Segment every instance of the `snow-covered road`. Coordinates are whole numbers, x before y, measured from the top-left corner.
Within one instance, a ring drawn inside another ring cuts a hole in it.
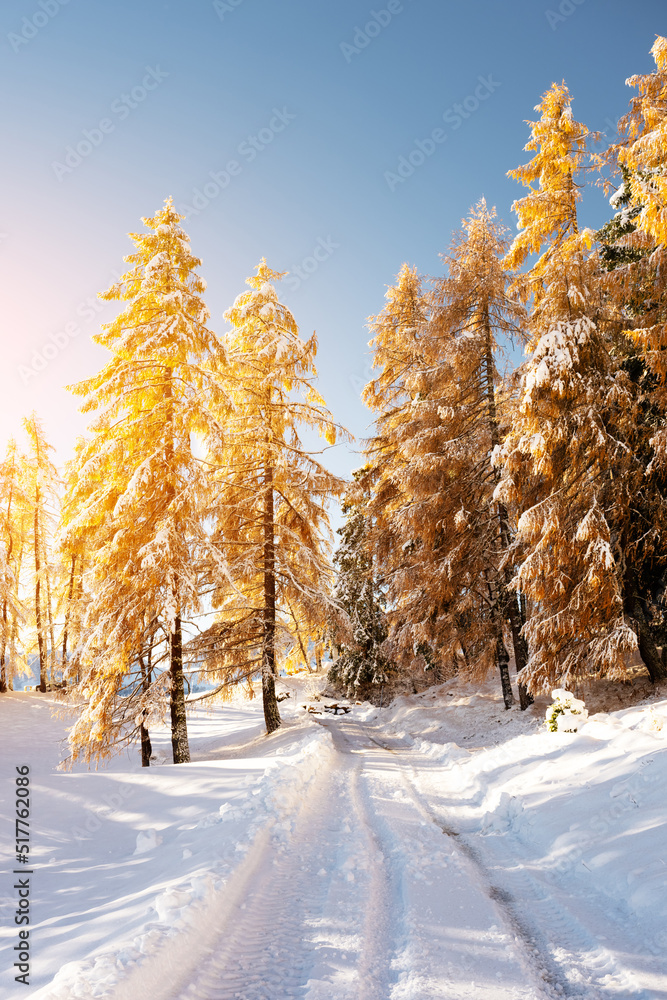
[[[435,769],[433,761],[367,724],[339,719],[324,723],[335,748],[308,787],[288,835],[279,821],[261,829],[217,905],[190,932],[143,964],[114,995],[120,1000],[148,996],[155,1000],[365,1000],[500,1000],[559,995],[543,988],[543,964],[530,956],[506,909],[480,877],[471,860],[433,814],[416,789],[421,771]]]
[[[404,699],[387,713],[360,706],[344,717],[305,714],[297,701],[304,698],[295,679],[283,727],[268,740],[262,733],[260,702],[239,702],[194,715],[190,725],[193,763],[173,767],[163,755],[169,733],[154,737],[162,766],[141,769],[135,755],[115,760],[104,772],[56,771],[65,721],[51,716],[47,699],[15,694],[0,703],[0,727],[7,738],[8,787],[13,763],[29,762],[35,796],[33,954],[30,989],[11,983],[14,896],[10,877],[3,879],[0,947],[5,967],[0,996],[55,1000],[503,1000],[575,998],[582,1000],[667,1000],[665,826],[667,701],[647,715],[637,708],[594,718],[580,734],[549,734],[540,729],[539,715],[498,714],[495,698],[445,685],[440,693]],[[12,798],[3,794],[1,823],[10,824]]]

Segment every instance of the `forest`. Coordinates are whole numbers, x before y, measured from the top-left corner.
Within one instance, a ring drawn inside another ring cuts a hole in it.
[[[443,251],[441,275],[426,276],[404,263],[379,312],[368,320],[374,375],[362,393],[375,425],[349,482],[326,469],[326,449],[351,438],[317,390],[317,337],[304,337],[276,289],[283,276],[263,259],[225,315],[228,330],[211,329],[200,266],[171,198],[133,234],[124,274],[99,296],[121,308],[94,338],[110,355],[101,371],[70,387],[92,422],[65,467],[56,468],[47,430],[35,413],[24,419],[26,448],[10,439],[0,469],[0,693],[33,668],[41,691],[56,690],[78,714],[70,733],[70,761],[96,762],[132,744],[150,764],[150,728],[169,721],[174,763],[189,762],[187,706],[260,680],[267,734],[281,727],[276,678],[330,660],[330,682],[350,697],[376,700],[400,683],[422,688],[461,673],[474,681],[495,670],[507,709],[513,705],[511,670],[516,670],[521,709],[553,686],[575,691],[597,676],[623,684],[641,664],[654,684],[667,678],[667,168],[667,38],[653,44],[654,72],[629,78],[630,107],[607,142],[576,119],[566,83],[554,83],[537,104],[521,164],[508,172],[519,186],[513,235],[481,197]],[[596,185],[610,198],[610,220],[596,232],[581,223],[582,201]],[[344,520],[335,545],[330,512],[341,503]]]

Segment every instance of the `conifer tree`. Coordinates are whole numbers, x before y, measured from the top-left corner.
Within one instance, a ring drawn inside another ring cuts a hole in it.
[[[567,687],[596,672],[615,678],[626,676],[627,654],[637,647],[646,649],[646,630],[629,609],[637,597],[637,540],[633,496],[643,489],[643,469],[635,454],[641,420],[633,387],[614,354],[617,327],[600,279],[600,258],[590,249],[594,234],[579,228],[577,216],[581,176],[586,164],[586,128],[572,118],[570,95],[564,86],[553,85],[537,108],[542,112],[527,148],[537,151],[531,163],[510,173],[530,188],[529,195],[515,203],[520,230],[505,260],[510,269],[521,265],[531,253],[541,253],[536,263],[516,279],[515,286],[531,305],[529,359],[524,366],[522,391],[512,416],[512,431],[497,455],[503,474],[495,495],[518,508],[517,546],[522,546],[514,584],[530,598],[532,611],[525,627],[530,653],[526,679],[534,692],[556,683]]]
[[[384,608],[385,602],[372,554],[369,550],[369,532],[368,495],[362,485],[365,470],[358,470],[354,477],[356,481],[347,489],[342,509],[346,521],[338,531],[341,540],[334,557],[336,581],[333,595],[336,609],[331,621],[330,634],[336,657],[329,672],[329,680],[334,684],[344,688],[350,697],[364,698],[380,685],[387,682],[391,668],[384,647],[388,634]]]
[[[658,394],[664,403],[667,379],[667,280],[665,276],[667,265],[667,38],[658,36],[651,50],[657,67],[652,74],[633,76],[626,82],[639,93],[630,101],[630,110],[619,123],[621,138],[609,149],[606,159],[621,169],[622,183],[611,203],[620,209],[615,218],[615,229],[606,235],[612,239],[616,267],[612,286],[616,291],[616,299],[625,305],[630,335],[640,350],[642,357],[658,378]],[[656,435],[656,445],[663,454],[667,448],[667,430]],[[621,268],[620,264],[635,265]]]
[[[517,672],[525,668],[527,657],[519,601],[509,588],[512,574],[506,560],[514,529],[507,505],[493,496],[498,476],[491,463],[491,455],[500,446],[505,432],[500,376],[497,363],[501,341],[523,341],[526,318],[524,309],[507,294],[508,279],[500,260],[507,248],[506,230],[495,222],[495,210],[489,211],[483,198],[456,233],[449,253],[443,258],[448,270],[443,278],[435,280],[428,350],[431,374],[431,393],[438,406],[440,500],[438,509],[439,543],[433,546],[435,572],[448,596],[448,615],[458,622],[458,637],[464,650],[475,653],[478,671],[493,661],[499,669],[505,706],[511,707],[513,696],[509,677],[505,630],[509,627]],[[431,447],[420,441],[409,467],[418,478],[425,464],[432,464]],[[520,678],[521,707],[525,709],[531,701]]]
[[[511,528],[508,508],[492,499],[496,476],[490,462],[491,451],[500,443],[502,432],[497,396],[500,380],[496,365],[497,337],[520,335],[525,311],[509,298],[499,258],[505,248],[504,234],[482,200],[466,221],[445,259],[448,274],[437,282],[427,302],[415,273],[404,267],[381,315],[374,320],[376,364],[383,367],[382,375],[366,389],[366,399],[380,412],[377,435],[370,444],[368,455],[375,468],[372,508],[376,520],[373,534],[387,583],[392,643],[402,658],[432,670],[439,657],[439,667],[463,663],[479,674],[498,664],[507,708],[513,703],[504,633],[508,623],[513,637],[518,670],[527,661],[518,601],[508,593],[509,570],[500,566],[510,541]],[[393,380],[397,369],[403,376],[398,388]],[[529,702],[522,687],[522,706]],[[386,396],[385,383],[394,396]]]
[[[342,490],[342,481],[330,473],[300,439],[303,430],[315,429],[331,446],[341,434],[314,386],[317,341],[315,335],[303,341],[291,312],[278,299],[273,283],[283,276],[260,261],[256,275],[246,280],[251,289],[241,294],[225,316],[232,326],[226,342],[229,359],[228,380],[232,411],[225,421],[225,447],[212,451],[209,461],[219,467],[211,516],[215,522],[214,539],[227,568],[225,574],[211,574],[219,620],[196,646],[215,674],[231,681],[261,673],[265,721],[268,734],[280,726],[281,721],[274,689],[278,666],[294,648],[307,655],[307,644],[320,641],[331,602],[330,530],[327,509],[330,498]]]
[[[81,650],[81,690],[89,702],[70,735],[73,756],[99,757],[141,731],[135,710],[145,707],[146,695],[141,682],[140,659],[156,631],[162,640],[161,668],[150,688],[154,699],[168,694],[174,763],[189,761],[183,674],[182,631],[184,618],[200,606],[199,570],[203,561],[217,559],[204,525],[207,478],[194,452],[193,434],[210,443],[221,431],[210,410],[224,411],[224,395],[212,371],[224,368],[224,354],[216,337],[207,327],[208,313],[201,296],[206,285],[196,271],[201,262],[193,255],[170,198],[154,216],[143,220],[148,232],[130,235],[137,249],[125,259],[130,268],[101,298],[126,302],[124,310],[93,339],[111,352],[111,358],[99,374],[71,388],[84,398],[83,412],[97,411],[90,439],[79,450],[76,479],[67,495],[62,542],[71,553],[86,551],[89,598]]]
[[[667,478],[667,369],[665,358],[667,343],[667,319],[665,273],[667,262],[666,187],[667,161],[667,39],[658,37],[651,51],[656,63],[655,73],[631,77],[627,82],[639,92],[630,102],[630,112],[619,122],[620,138],[604,156],[597,158],[599,164],[610,163],[622,182],[610,201],[616,212],[612,220],[597,234],[602,244],[600,256],[605,271],[603,289],[621,332],[616,338],[614,351],[632,393],[636,421],[632,449],[636,465],[632,531],[627,532],[629,551],[626,560],[624,599],[627,614],[635,623],[640,652],[654,681],[667,674],[667,620],[664,597],[667,586],[667,550],[663,543],[665,508],[665,482]],[[657,646],[663,646],[661,658]]]
[[[385,309],[368,321],[372,336],[369,345],[373,351],[373,367],[380,371],[365,387],[362,396],[369,408],[376,413],[375,434],[366,444],[365,452],[367,463],[363,486],[368,490],[369,545],[377,565],[381,565],[384,584],[387,591],[387,620],[390,636],[392,661],[409,671],[429,663],[434,638],[430,606],[424,607],[425,590],[419,582],[419,558],[423,545],[420,536],[411,537],[405,525],[413,498],[405,479],[409,474],[405,442],[411,440],[418,414],[426,421],[438,421],[436,408],[431,406],[426,415],[424,346],[428,316],[428,305],[417,270],[404,263],[396,279],[396,284],[387,290]]]

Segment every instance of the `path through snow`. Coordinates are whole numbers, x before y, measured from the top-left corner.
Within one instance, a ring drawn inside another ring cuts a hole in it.
[[[119,1000],[151,995],[152,1000],[437,1000],[516,1000],[559,995],[545,987],[540,964],[529,959],[522,941],[464,853],[421,802],[410,774],[435,766],[431,760],[363,723],[340,720],[323,723],[336,746],[306,791],[292,827],[287,831],[279,822],[259,833],[242,864],[221,894],[221,906],[207,913],[204,938],[201,924],[142,964],[113,995]]]
[[[285,725],[268,739],[261,734],[261,703],[241,703],[194,715],[190,724],[193,764],[143,769],[131,758],[115,760],[108,771],[63,773],[56,770],[65,721],[51,718],[47,698],[15,694],[0,702],[9,793],[15,762],[30,763],[35,823],[31,859],[35,868],[32,986],[19,994],[35,1000],[490,1000],[667,1000],[664,826],[667,789],[667,702],[593,718],[579,734],[548,734],[527,714],[498,715],[494,700],[450,686],[402,701],[383,714],[362,705],[345,717],[307,716],[294,699],[286,709]],[[0,929],[0,948],[9,980],[14,942],[12,879],[4,879],[0,905],[8,918]],[[488,730],[513,729],[509,739],[470,752],[457,744],[486,711]],[[451,721],[471,698],[460,736]],[[12,797],[3,793],[2,824],[11,822]],[[0,844],[0,853],[10,869],[11,854]]]

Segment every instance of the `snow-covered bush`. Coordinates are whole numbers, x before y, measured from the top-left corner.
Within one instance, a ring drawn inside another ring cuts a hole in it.
[[[572,693],[562,689],[553,689],[552,693],[553,703],[546,711],[546,725],[550,731],[569,732],[576,732],[581,725],[588,719],[588,712],[585,707],[583,700],[577,699]]]

